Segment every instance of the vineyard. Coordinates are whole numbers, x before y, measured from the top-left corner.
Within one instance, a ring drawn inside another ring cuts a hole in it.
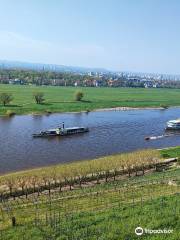
[[[156,228],[162,227],[173,228],[174,232],[173,236],[168,236],[168,239],[178,239],[179,234],[178,230],[180,226],[180,174],[180,169],[170,170],[164,173],[153,173],[149,175],[142,176],[122,181],[118,180],[111,182],[103,183],[92,187],[77,189],[78,190],[60,192],[59,189],[55,189],[50,196],[47,191],[39,195],[37,194],[16,198],[15,200],[11,199],[2,201],[0,205],[1,213],[0,221],[1,225],[0,235],[2,240],[19,239],[32,239],[36,240],[45,239],[111,239],[129,239],[128,237],[135,239],[134,229],[138,226]],[[12,227],[12,218],[15,216],[16,226]]]
[[[112,178],[116,179],[117,176],[126,174],[127,172],[130,177],[134,172],[137,176],[139,173],[143,175],[145,171],[152,168],[156,168],[156,166],[159,161],[161,162],[159,152],[156,150],[143,150],[135,152],[104,157],[88,161],[84,161],[68,164],[61,165],[57,165],[53,167],[48,167],[32,170],[6,175],[0,177],[0,193],[2,199],[6,198],[19,196],[22,195],[26,195],[37,192],[39,193],[45,190],[49,190],[49,195],[52,188],[60,187],[59,188],[67,187],[71,190],[75,184],[81,186],[85,184],[95,180],[98,182],[103,179],[108,182],[108,178]]]
[[[80,240],[111,240],[138,239],[133,230],[138,226],[154,229],[164,228],[173,229],[173,234],[167,236],[157,235],[151,236],[147,234],[143,235],[142,239],[168,239],[172,240],[180,238],[180,172],[179,163],[176,162],[164,169],[157,169],[159,162],[160,152],[153,150],[145,150],[132,153],[112,156],[99,159],[58,166],[52,168],[46,168],[34,170],[6,175],[1,177],[0,225],[0,239],[5,240]]]

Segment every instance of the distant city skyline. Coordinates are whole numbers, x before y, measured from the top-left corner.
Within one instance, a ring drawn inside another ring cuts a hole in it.
[[[150,76],[161,78],[161,77],[165,77],[168,79],[180,80],[180,74],[174,74],[155,72],[146,72],[138,71],[140,72],[134,71],[121,71],[111,70],[106,68],[88,67],[64,65],[55,64],[49,63],[51,64],[39,62],[32,62],[18,61],[4,60],[0,59],[0,69],[15,69],[13,68],[20,69],[29,69],[47,71],[67,72],[82,73],[87,73],[89,76],[89,72],[94,74],[98,73],[109,74],[107,73],[114,74],[122,74],[128,76],[137,76],[152,77]]]
[[[176,0],[93,0],[50,0],[29,1],[19,0],[0,0],[1,8],[1,12],[0,19],[1,23],[0,30],[0,59],[7,60],[14,60],[26,62],[75,66],[94,68],[105,68],[111,70],[120,71],[172,74],[180,74],[179,62],[180,56],[180,31],[179,27],[180,17],[180,1]]]

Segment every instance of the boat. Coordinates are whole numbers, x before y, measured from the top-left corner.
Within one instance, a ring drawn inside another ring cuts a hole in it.
[[[45,137],[56,136],[60,136],[60,129],[58,128],[56,129],[51,129],[44,131],[42,131],[38,133],[33,134],[32,136],[35,137]]]
[[[177,120],[171,120],[166,123],[166,127],[165,130],[180,130],[180,119],[175,119]]]
[[[158,136],[148,136],[143,139],[147,140],[154,140],[163,138],[168,136],[170,135],[162,135]]]
[[[45,131],[42,131],[38,133],[33,134],[33,137],[44,137],[61,136],[65,136],[69,135],[78,134],[82,133],[89,132],[89,129],[86,127],[73,127],[65,128],[63,123],[63,127],[59,127],[54,129],[50,129]]]

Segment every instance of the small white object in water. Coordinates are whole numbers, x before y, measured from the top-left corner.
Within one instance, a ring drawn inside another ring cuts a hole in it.
[[[145,140],[153,140],[160,139],[160,138],[172,136],[174,134],[166,134],[164,135],[154,136],[146,137]]]

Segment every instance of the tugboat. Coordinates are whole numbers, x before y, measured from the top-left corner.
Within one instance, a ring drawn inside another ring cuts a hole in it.
[[[166,127],[165,130],[180,130],[180,119],[175,119],[177,120],[171,120],[166,123]]]
[[[65,128],[64,126],[64,122],[62,127],[54,128],[56,129],[51,129],[44,131],[39,132],[41,133],[36,133],[31,136],[36,137],[44,137],[61,136],[65,136],[69,135],[82,133],[89,132],[89,129],[85,127],[77,127]]]

